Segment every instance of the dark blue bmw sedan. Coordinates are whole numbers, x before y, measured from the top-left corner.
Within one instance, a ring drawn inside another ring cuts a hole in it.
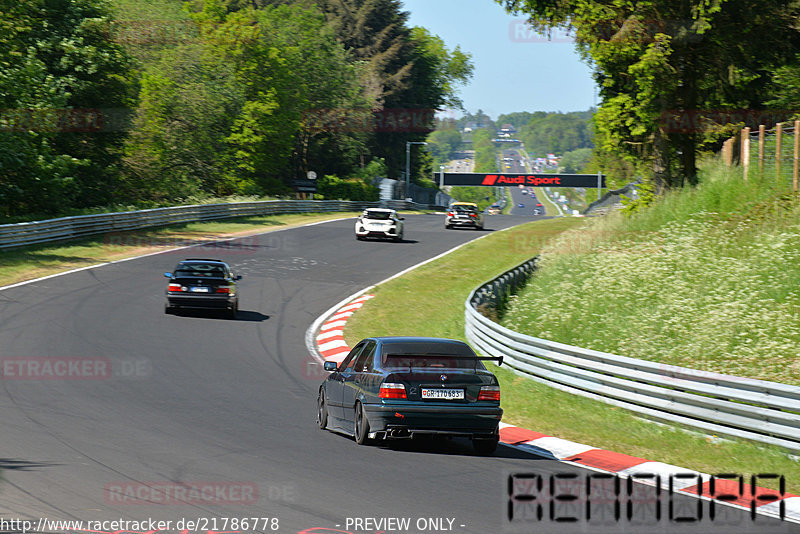
[[[500,407],[500,391],[497,379],[483,364],[481,360],[494,360],[502,363],[502,358],[480,357],[464,342],[447,339],[416,337],[378,337],[364,339],[355,346],[341,363],[325,362],[324,368],[331,373],[319,387],[317,420],[319,427],[351,435],[359,445],[375,439],[407,438],[417,435],[443,435],[469,437],[478,454],[490,454],[495,451],[499,440],[499,424],[503,411]]]

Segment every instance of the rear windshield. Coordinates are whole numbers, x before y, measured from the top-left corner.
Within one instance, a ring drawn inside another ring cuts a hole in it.
[[[191,263],[192,264],[182,263],[176,267],[175,274],[177,276],[186,276],[225,277],[225,270],[221,265],[217,264]]]
[[[463,356],[437,355],[428,355],[390,354],[383,357],[383,367],[387,369],[401,369],[410,368],[414,369],[435,368],[478,369],[483,370],[485,368],[481,361],[475,357]]]
[[[381,220],[387,220],[391,218],[391,212],[375,211],[369,211],[369,209],[366,213],[366,218],[370,219]]]

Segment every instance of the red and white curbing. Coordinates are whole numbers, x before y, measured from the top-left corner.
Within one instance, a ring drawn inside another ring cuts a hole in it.
[[[365,295],[351,301],[347,304],[334,312],[322,325],[319,330],[319,334],[316,336],[317,348],[323,359],[340,363],[350,350],[345,341],[343,335],[343,329],[349,317],[357,310],[362,307],[365,302],[375,295]]]
[[[711,475],[676,466],[601,449],[514,426],[500,422],[500,442],[542,456],[579,465],[593,470],[619,475],[622,479],[637,475],[651,476],[650,480],[660,477],[662,488],[669,489],[671,483],[673,491],[708,499],[712,498],[710,485]],[[800,495],[786,494],[781,497],[777,491],[757,486],[754,497],[751,485],[746,482],[742,487],[737,479],[714,478],[715,495],[726,498],[717,500],[731,506],[749,510],[755,502],[757,513],[775,517],[783,516],[786,521],[800,523]],[[349,302],[334,312],[322,325],[316,338],[317,349],[324,359],[340,363],[350,350],[343,337],[343,330],[350,316],[375,295],[364,295]],[[642,478],[641,483],[648,483],[648,478]]]

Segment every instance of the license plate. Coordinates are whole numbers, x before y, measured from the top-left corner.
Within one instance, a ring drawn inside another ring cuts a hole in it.
[[[190,290],[192,292],[205,293],[209,293],[209,288],[207,287],[191,287]]]
[[[464,400],[464,389],[444,389],[440,388],[430,389],[422,388],[422,399],[433,399],[456,400]]]

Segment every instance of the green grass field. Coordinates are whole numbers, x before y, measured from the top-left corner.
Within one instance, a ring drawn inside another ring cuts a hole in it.
[[[597,221],[590,229],[566,232],[543,250],[540,272],[512,302],[502,324],[512,329],[551,340],[622,355],[703,370],[800,385],[800,360],[797,356],[800,333],[800,198],[774,186],[774,180],[743,182],[738,174],[713,167],[698,189],[669,195],[658,205],[631,218],[616,214]]]

